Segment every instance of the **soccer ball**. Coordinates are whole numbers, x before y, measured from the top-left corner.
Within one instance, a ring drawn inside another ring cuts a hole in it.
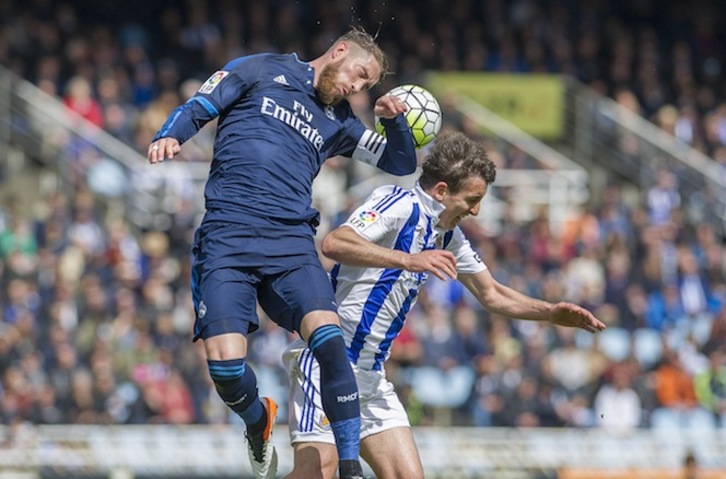
[[[414,142],[416,148],[421,148],[433,140],[440,130],[442,123],[442,115],[440,107],[437,101],[431,93],[422,87],[415,85],[402,85],[392,89],[386,94],[398,97],[408,106],[408,110],[405,114],[406,120],[413,134]],[[375,118],[376,129],[378,133],[385,136],[385,130],[378,117]]]

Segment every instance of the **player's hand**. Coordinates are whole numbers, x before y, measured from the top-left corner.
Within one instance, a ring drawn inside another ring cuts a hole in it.
[[[456,260],[453,254],[449,251],[443,250],[433,249],[431,250],[426,250],[420,253],[412,254],[408,255],[408,263],[405,269],[411,272],[429,272],[444,280],[448,278],[457,279]]]
[[[405,113],[408,109],[407,105],[399,98],[391,95],[385,95],[377,99],[374,108],[374,114],[380,118],[393,118],[401,113]]]
[[[147,154],[150,163],[153,164],[162,162],[166,159],[172,159],[180,150],[180,144],[175,138],[162,138],[150,144]]]
[[[551,311],[549,321],[553,324],[561,326],[580,328],[592,333],[606,329],[605,324],[600,321],[588,310],[580,306],[566,302],[560,302],[555,305]]]

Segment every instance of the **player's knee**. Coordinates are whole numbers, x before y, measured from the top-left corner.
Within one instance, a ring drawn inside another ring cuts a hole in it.
[[[320,468],[313,465],[312,466],[308,463],[300,463],[296,462],[293,471],[283,478],[286,479],[326,479],[334,477],[337,471],[337,460],[331,460],[327,467]]]
[[[212,334],[212,337],[207,337],[204,341],[204,346],[206,353],[208,359],[221,360],[230,360],[240,358],[245,358],[247,354],[247,339],[243,333],[237,334],[224,334],[227,328],[224,321],[218,321],[209,325],[205,331],[205,334]],[[246,331],[251,323],[246,322],[240,327]]]
[[[294,445],[295,450],[294,455],[294,469],[290,474],[284,477],[284,479],[328,479],[336,476],[338,465],[338,457],[335,446],[321,443],[309,442]]]
[[[424,479],[424,475],[422,467],[418,464],[410,464],[403,460],[397,460],[393,463],[387,463],[381,464],[380,462],[367,460],[371,466],[375,474],[375,477],[381,479],[395,479],[399,478],[414,479]],[[394,456],[389,457],[397,457],[400,459],[400,456]]]
[[[252,401],[257,398],[257,394],[249,394],[257,390],[256,377],[252,369],[247,366],[244,358],[240,359],[224,360],[207,360],[210,376],[219,395],[226,404],[236,410],[244,411]]]
[[[422,468],[420,464],[409,464],[403,467],[405,470],[397,472],[390,477],[394,478],[403,477],[414,479],[424,479],[424,473]]]
[[[336,325],[326,325],[318,328],[311,334],[308,342],[308,346],[320,366],[321,370],[325,374],[338,374],[347,375],[349,372],[352,378],[352,371],[347,356],[347,352],[341,328]]]

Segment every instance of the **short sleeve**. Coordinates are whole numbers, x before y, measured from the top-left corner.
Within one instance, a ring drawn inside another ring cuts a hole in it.
[[[399,232],[410,218],[413,204],[413,195],[410,191],[398,186],[385,186],[375,190],[364,203],[351,214],[345,224],[353,229],[359,234],[370,241],[381,244],[387,236],[396,237]],[[395,232],[394,236],[389,234]]]
[[[457,263],[457,272],[464,274],[475,274],[488,268],[487,267],[477,252],[472,247],[470,243],[458,226],[454,230],[447,232],[444,236],[444,248],[450,251],[455,255]]]

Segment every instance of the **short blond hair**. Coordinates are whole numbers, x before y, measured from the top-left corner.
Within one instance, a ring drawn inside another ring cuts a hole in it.
[[[360,27],[353,27],[347,32],[339,37],[334,43],[345,42],[353,42],[366,52],[374,57],[381,69],[381,73],[379,81],[389,74],[389,64],[387,56],[376,42],[375,38]]]

